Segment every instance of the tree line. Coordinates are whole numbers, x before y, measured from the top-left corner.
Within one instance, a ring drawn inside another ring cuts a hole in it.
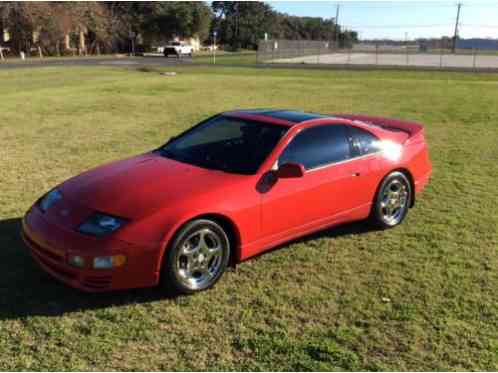
[[[265,33],[268,38],[275,39],[302,40],[325,40],[338,43],[342,47],[347,46],[358,39],[358,34],[354,31],[342,30],[340,26],[336,25],[334,18],[306,17],[293,16],[275,11],[269,4],[262,2],[236,2],[212,1],[212,8],[214,15],[212,28],[217,30],[223,44],[235,50],[239,48],[256,49],[258,41],[265,38]]]
[[[152,45],[159,45],[175,38],[197,37],[202,43],[211,44],[213,36],[216,32],[217,43],[230,50],[249,49],[256,49],[259,40],[266,38],[298,40],[327,40],[344,45],[357,39],[356,32],[343,30],[335,24],[334,18],[306,17],[292,16],[275,11],[270,5],[262,2],[230,2],[214,1],[210,4],[203,2],[123,2],[117,1],[101,2],[12,2],[0,2],[0,46],[8,47],[15,53],[22,51],[26,53],[37,51],[46,55],[129,52],[132,44],[146,49]]]

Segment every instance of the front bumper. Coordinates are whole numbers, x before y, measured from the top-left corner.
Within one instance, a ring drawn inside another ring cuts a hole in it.
[[[37,208],[33,207],[23,219],[21,237],[30,249],[32,256],[42,269],[63,283],[86,292],[96,292],[153,286],[158,283],[159,275],[156,270],[160,249],[138,247],[123,241],[107,238],[101,239],[83,235],[77,232],[69,230],[47,220]],[[121,267],[103,270],[96,270],[89,267],[95,256],[118,255],[126,255],[127,263]],[[78,255],[85,258],[86,268],[79,268],[68,264],[68,258],[72,255]]]

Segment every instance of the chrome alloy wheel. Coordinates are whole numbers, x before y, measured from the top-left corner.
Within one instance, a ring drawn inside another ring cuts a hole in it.
[[[386,224],[393,226],[397,224],[402,220],[404,213],[408,206],[409,191],[407,186],[403,181],[398,178],[394,178],[387,184],[383,190],[380,206],[382,219],[384,220]]]
[[[174,261],[174,270],[176,278],[186,287],[192,290],[202,289],[208,287],[218,276],[220,272],[226,251],[223,246],[224,239],[216,232],[209,228],[202,228],[190,234],[186,239],[181,242]]]

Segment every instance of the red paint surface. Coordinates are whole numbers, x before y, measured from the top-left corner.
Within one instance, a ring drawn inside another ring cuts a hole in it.
[[[422,126],[416,123],[375,117],[343,115],[335,117],[316,119],[296,124],[283,120],[260,115],[232,112],[228,115],[289,126],[289,131],[269,156],[255,175],[238,175],[205,169],[171,160],[152,152],[98,167],[66,181],[59,186],[64,198],[58,202],[46,213],[42,213],[35,203],[23,220],[23,236],[35,259],[45,270],[67,284],[86,291],[99,291],[152,286],[158,283],[163,257],[174,234],[186,222],[202,215],[217,215],[232,223],[236,236],[234,254],[239,262],[282,243],[323,228],[368,217],[377,188],[385,176],[394,170],[403,169],[412,177],[416,194],[420,193],[428,181],[432,170]],[[270,187],[265,189],[263,179],[285,147],[302,128],[325,124],[344,124],[361,127],[383,140],[390,140],[403,146],[402,157],[395,161],[389,160],[381,152],[305,172],[302,178],[280,178]],[[106,213],[129,219],[130,223],[106,237],[97,238],[77,233],[77,226],[95,211]],[[68,255],[81,255],[89,262],[95,256],[125,254],[128,259],[124,267],[112,270],[78,269],[67,264]],[[70,215],[63,217],[60,210],[68,210]]]

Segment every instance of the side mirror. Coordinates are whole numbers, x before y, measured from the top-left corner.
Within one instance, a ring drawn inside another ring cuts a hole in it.
[[[280,178],[296,178],[303,177],[304,175],[305,170],[303,165],[302,164],[294,163],[286,163],[279,166],[277,173],[277,177]]]

